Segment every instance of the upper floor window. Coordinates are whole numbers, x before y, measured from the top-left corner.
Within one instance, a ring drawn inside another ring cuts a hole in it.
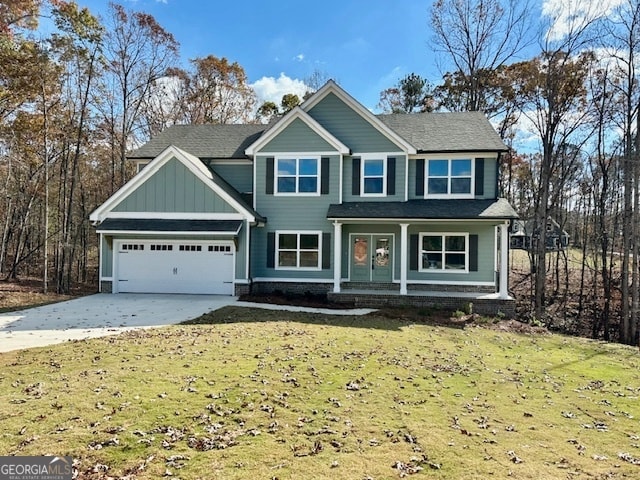
[[[366,158],[362,158],[362,185],[361,187],[362,195],[386,195],[386,159],[378,158]]]
[[[432,197],[449,197],[453,196],[464,197],[469,197],[473,196],[473,163],[471,159],[431,159],[426,161],[426,195]]]
[[[307,157],[303,158],[280,158],[276,159],[276,192],[279,194],[319,194],[319,159],[316,157]]]

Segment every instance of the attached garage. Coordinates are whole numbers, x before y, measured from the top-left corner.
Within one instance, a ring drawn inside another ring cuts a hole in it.
[[[172,145],[167,147],[137,174],[89,216],[99,235],[100,252],[99,283],[101,292],[168,293],[235,295],[245,291],[249,282],[249,260],[250,228],[267,222],[250,206],[250,198],[241,194],[197,157]],[[238,164],[235,157],[229,165],[249,165],[243,158]]]
[[[112,238],[112,293],[172,293],[234,295],[234,285],[236,262],[236,242],[243,223],[239,220],[178,220],[156,219],[105,219],[100,226],[99,233]]]
[[[233,242],[215,241],[203,241],[117,240],[115,244],[115,267],[114,290],[123,293],[180,293],[234,295],[234,267],[235,263]]]

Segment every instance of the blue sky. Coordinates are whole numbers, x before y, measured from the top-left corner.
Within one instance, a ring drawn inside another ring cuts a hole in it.
[[[272,100],[278,103],[284,93],[304,94],[303,80],[316,70],[335,80],[361,103],[375,112],[381,91],[394,85],[406,74],[414,72],[436,84],[440,82],[443,71],[452,70],[434,50],[428,12],[434,0],[325,0],[312,2],[296,0],[119,0],[127,9],[150,13],[180,44],[183,66],[188,65],[188,59],[213,55],[237,62],[242,66],[261,101]],[[605,12],[623,0],[532,0],[532,18],[539,19],[543,12],[558,19],[554,26],[560,33],[573,14],[584,15],[593,9]],[[76,0],[79,5],[88,7],[94,15],[102,15],[107,11],[108,0]]]
[[[294,80],[302,80],[316,70],[334,79],[366,107],[375,110],[380,91],[393,85],[406,74],[414,72],[436,82],[440,76],[430,44],[429,15],[430,0],[324,0],[320,3],[288,0],[265,1],[249,0],[123,0],[118,2],[130,9],[149,13],[168,31],[173,34],[181,46],[181,57],[185,63],[190,58],[214,55],[238,62],[245,70],[251,83],[257,82],[255,89],[265,97],[275,96],[278,104],[282,94],[301,86]],[[93,14],[102,14],[107,10],[108,0],[76,0],[79,5],[88,7]]]

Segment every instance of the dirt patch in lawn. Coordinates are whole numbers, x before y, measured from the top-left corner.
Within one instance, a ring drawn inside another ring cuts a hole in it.
[[[96,291],[95,287],[89,286],[83,286],[74,288],[70,294],[59,294],[52,290],[45,294],[43,291],[42,281],[35,279],[21,279],[12,281],[0,280],[0,313],[48,304],[68,300],[80,296],[95,293]]]
[[[413,323],[444,326],[456,328],[464,328],[468,326],[482,326],[501,331],[530,334],[549,333],[545,328],[531,325],[514,320],[507,320],[496,317],[488,317],[475,314],[465,314],[442,309],[423,307],[389,307],[376,310],[375,317],[382,317],[392,320],[400,320]],[[352,308],[352,305],[331,302],[326,295],[317,295],[311,294],[299,295],[275,293],[269,294],[248,294],[240,297],[240,301],[281,305],[300,306],[304,307],[342,310]],[[253,321],[264,320],[265,315],[279,315],[275,313],[269,313],[259,309],[249,309],[243,313],[244,318],[248,315],[254,316]],[[214,317],[217,312],[212,312]]]

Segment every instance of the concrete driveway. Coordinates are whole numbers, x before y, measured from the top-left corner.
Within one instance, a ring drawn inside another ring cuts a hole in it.
[[[73,340],[110,335],[137,328],[148,328],[179,323],[199,316],[208,312],[236,302],[237,297],[209,295],[126,294],[96,294],[67,301],[20,311],[0,314],[0,352],[47,345]]]

